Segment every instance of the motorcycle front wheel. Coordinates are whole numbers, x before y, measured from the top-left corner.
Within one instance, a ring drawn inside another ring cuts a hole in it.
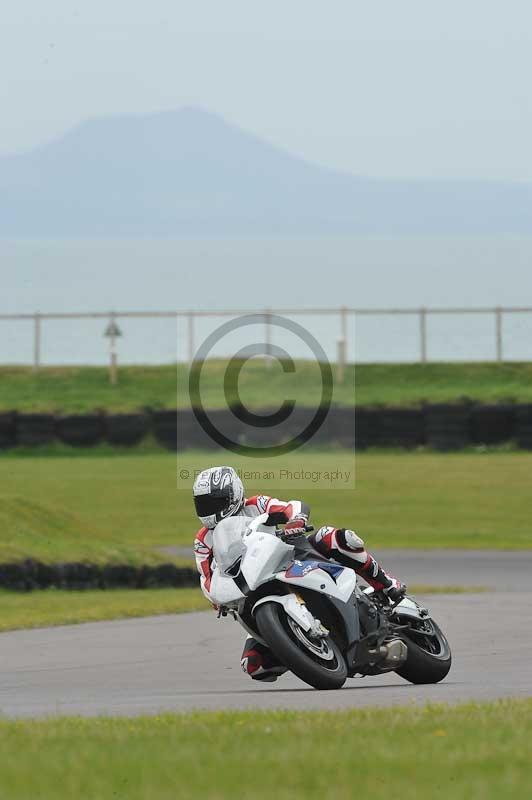
[[[319,639],[312,638],[290,617],[286,613],[282,605],[274,602],[268,602],[258,607],[255,616],[256,623],[261,635],[277,658],[300,679],[317,689],[323,690],[338,689],[342,687],[347,677],[347,665],[339,647],[330,636]]]

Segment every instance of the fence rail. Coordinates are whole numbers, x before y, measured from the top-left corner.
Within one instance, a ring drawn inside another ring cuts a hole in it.
[[[58,312],[11,313],[0,315],[0,321],[28,321],[33,323],[33,369],[37,372],[41,365],[41,351],[43,332],[43,324],[48,320],[74,320],[105,319],[111,325],[120,319],[136,318],[141,319],[157,319],[166,318],[187,320],[188,360],[193,361],[195,350],[195,327],[193,322],[197,319],[227,317],[238,317],[250,314],[259,314],[263,316],[266,333],[266,342],[270,342],[270,326],[268,321],[272,314],[284,316],[336,316],[339,322],[338,353],[339,370],[342,370],[350,355],[347,346],[347,331],[348,319],[365,316],[417,316],[419,321],[419,361],[426,364],[429,360],[428,337],[428,317],[435,315],[492,315],[494,322],[493,332],[494,352],[494,360],[500,362],[504,361],[504,316],[512,314],[532,314],[532,306],[497,307],[459,307],[362,308],[343,306],[334,308],[299,308],[251,310],[228,309],[212,311],[202,310],[130,311]],[[111,356],[114,351],[114,337],[111,332]]]

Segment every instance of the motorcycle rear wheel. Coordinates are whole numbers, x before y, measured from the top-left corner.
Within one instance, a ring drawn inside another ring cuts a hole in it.
[[[274,602],[268,602],[258,607],[255,615],[256,623],[261,635],[277,658],[300,679],[317,689],[324,690],[340,689],[347,679],[347,665],[339,647],[330,636],[323,640],[323,655],[320,656],[319,640],[313,648],[313,641],[308,639],[302,629],[296,630],[298,627],[293,620],[289,621],[283,606]]]

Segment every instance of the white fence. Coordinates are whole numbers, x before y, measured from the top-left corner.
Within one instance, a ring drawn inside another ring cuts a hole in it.
[[[32,326],[33,349],[31,360],[36,373],[42,363],[43,338],[46,334],[46,324],[51,321],[63,321],[71,324],[80,320],[102,320],[102,333],[105,328],[110,341],[112,361],[115,357],[116,337],[120,333],[114,326],[122,320],[172,319],[184,325],[181,339],[186,339],[186,352],[189,362],[193,360],[198,342],[197,327],[199,321],[208,318],[235,318],[249,314],[260,314],[264,325],[265,344],[271,343],[272,331],[271,318],[273,314],[288,317],[324,317],[335,321],[337,348],[337,359],[340,365],[356,358],[348,339],[348,321],[366,317],[409,317],[417,321],[417,359],[421,364],[431,361],[430,344],[430,318],[445,315],[483,315],[492,321],[492,353],[488,360],[502,362],[505,358],[505,319],[510,315],[532,315],[532,307],[434,308],[356,308],[344,306],[335,308],[242,310],[136,311],[118,311],[73,313],[0,314],[0,321],[7,323],[21,320]],[[528,359],[532,360],[532,340]]]

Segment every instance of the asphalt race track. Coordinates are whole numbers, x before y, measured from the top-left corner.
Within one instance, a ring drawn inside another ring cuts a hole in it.
[[[497,551],[481,550],[403,550],[385,549],[372,551],[376,558],[380,559],[387,570],[403,579],[409,584],[423,584],[433,586],[449,586],[480,587],[505,591],[521,591],[529,588],[529,581],[532,574],[532,551],[506,550]]]
[[[202,709],[260,708],[333,709],[371,705],[411,704],[429,701],[440,702],[532,695],[532,592],[497,592],[469,595],[435,595],[423,598],[449,637],[455,662],[448,678],[439,685],[414,687],[394,674],[348,681],[342,691],[318,693],[288,674],[273,684],[255,684],[240,671],[239,661],[244,635],[238,624],[229,619],[217,620],[214,613],[207,612],[5,633],[0,635],[0,714],[11,716],[38,716],[54,714],[116,714],[121,715]]]

